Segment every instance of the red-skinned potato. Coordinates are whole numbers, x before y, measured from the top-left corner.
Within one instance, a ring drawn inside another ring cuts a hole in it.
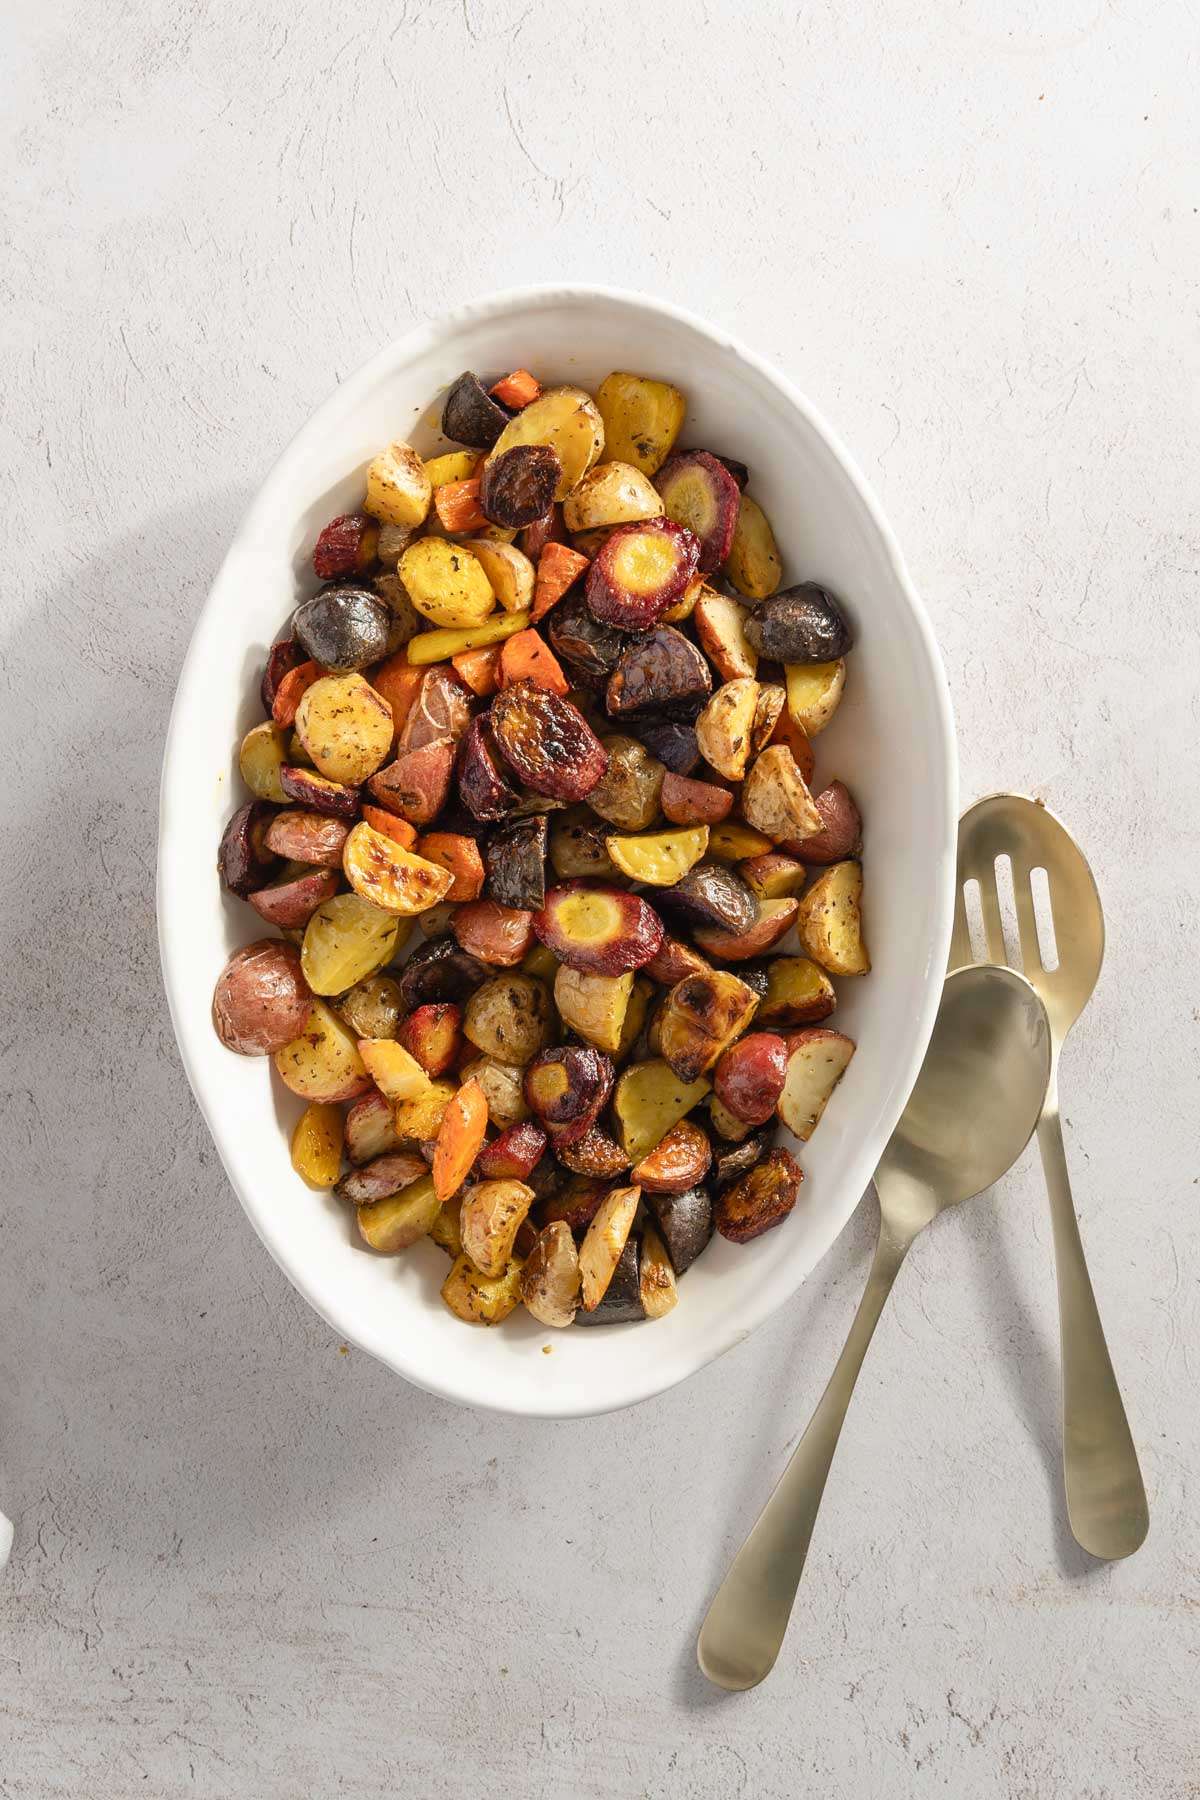
[[[444,805],[448,795],[455,756],[454,747],[449,739],[441,739],[412,750],[403,751],[395,760],[369,778],[368,787],[371,794],[381,805],[416,826],[425,826],[434,820]]]
[[[644,973],[666,988],[672,987],[689,975],[708,973],[711,965],[689,945],[681,940],[665,935],[659,949],[651,960],[644,965]]]
[[[740,493],[736,480],[717,458],[706,451],[699,450],[673,454],[661,469],[655,481],[666,515],[688,529],[698,541],[698,569],[707,574],[719,569],[729,555],[740,507]]]
[[[566,1145],[578,1140],[592,1126],[611,1093],[614,1073],[612,1061],[605,1055],[587,1046],[566,1046],[542,1051],[530,1064],[523,1079],[525,1102],[549,1130],[552,1141]]]
[[[451,929],[462,950],[493,967],[514,967],[520,963],[530,948],[533,936],[533,915],[526,910],[502,906],[492,900],[477,900],[457,908],[451,921]]]
[[[722,1193],[716,1202],[715,1218],[717,1231],[730,1242],[745,1243],[782,1223],[796,1203],[804,1173],[787,1150],[781,1148],[773,1151],[759,1162],[745,1175]]]
[[[570,802],[584,799],[600,780],[607,766],[607,754],[577,707],[567,700],[527,679],[501,689],[490,705],[490,727],[501,757],[527,787],[539,794]]]
[[[815,804],[822,821],[821,830],[784,847],[806,864],[827,865],[857,856],[861,847],[862,823],[858,807],[844,783],[836,780],[815,797]]]
[[[723,1052],[713,1072],[713,1085],[715,1094],[734,1116],[751,1125],[763,1124],[772,1115],[783,1090],[788,1061],[784,1039],[774,1033],[750,1032]]]
[[[366,1204],[395,1195],[427,1175],[427,1165],[417,1151],[397,1149],[378,1156],[349,1172],[337,1182],[334,1191],[340,1198],[358,1204]]]
[[[297,1037],[304,1026],[312,1005],[312,996],[302,972],[299,953],[291,944],[266,938],[239,949],[229,958],[215,986],[212,1008],[214,1026],[225,1047],[243,1055],[265,1055],[279,1051]]]
[[[660,800],[662,812],[671,823],[685,825],[718,823],[727,817],[733,807],[733,795],[731,791],[711,783],[692,779],[669,772],[663,778]]]
[[[345,1147],[350,1160],[356,1165],[365,1165],[380,1156],[399,1149],[401,1142],[395,1130],[393,1108],[379,1091],[371,1088],[350,1106],[345,1118]]]
[[[807,880],[807,871],[802,862],[798,862],[790,855],[779,852],[768,852],[744,861],[738,865],[738,871],[757,898],[762,900],[792,897],[798,895]]]
[[[701,547],[688,530],[664,517],[619,526],[608,535],[588,570],[585,583],[587,605],[596,619],[624,630],[648,631],[678,602],[695,574]]]
[[[477,1158],[477,1168],[481,1177],[488,1179],[511,1179],[526,1181],[544,1155],[548,1142],[546,1132],[532,1120],[526,1120],[509,1127],[490,1144],[484,1145]]]
[[[613,976],[643,967],[658,952],[663,939],[663,924],[653,909],[639,897],[616,888],[571,881],[550,889],[543,909],[533,916],[533,928],[539,940],[564,964],[579,969]]]
[[[342,852],[349,828],[345,822],[329,815],[295,809],[279,813],[268,827],[264,841],[267,847],[276,854],[290,860],[319,867],[340,869]]]
[[[730,933],[717,928],[698,928],[694,934],[698,945],[709,955],[721,960],[740,961],[763,955],[783,938],[796,920],[800,903],[793,897],[759,901],[758,917],[748,930],[740,933]]]
[[[280,881],[248,895],[249,902],[265,921],[278,927],[297,929],[304,926],[323,901],[331,897],[339,886],[338,874],[328,869],[312,869],[287,875]]]
[[[711,1145],[705,1132],[692,1121],[684,1119],[672,1127],[653,1150],[633,1167],[630,1179],[649,1194],[679,1194],[701,1183],[712,1161]]]
[[[420,1064],[431,1077],[441,1076],[453,1067],[464,1045],[462,1026],[463,1012],[460,1006],[451,1002],[421,1004],[412,1012],[399,1028],[399,1041]]]
[[[826,1028],[812,1027],[789,1035],[785,1076],[777,1102],[778,1115],[787,1128],[803,1141],[811,1137],[835,1088],[845,1072],[856,1049],[854,1042],[843,1034]]]
[[[279,770],[280,785],[285,796],[309,811],[321,813],[348,823],[354,822],[359,815],[361,803],[358,788],[327,779],[315,770],[285,763]]]

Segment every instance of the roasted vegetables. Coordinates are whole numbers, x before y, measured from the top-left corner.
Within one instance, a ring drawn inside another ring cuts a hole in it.
[[[362,500],[315,533],[308,582],[260,677],[263,717],[243,738],[237,762],[250,796],[235,806],[216,856],[220,883],[293,941],[259,940],[230,957],[213,992],[214,1027],[232,1051],[272,1056],[283,1083],[306,1104],[288,1118],[296,1177],[353,1205],[363,1244],[389,1255],[429,1239],[452,1260],[441,1297],[458,1319],[495,1325],[520,1305],[546,1327],[660,1319],[678,1303],[680,1278],[717,1228],[729,1242],[749,1242],[787,1216],[803,1176],[789,1152],[770,1148],[777,1119],[804,1142],[853,1056],[853,1041],[821,1024],[837,1006],[836,980],[868,970],[861,929],[862,817],[843,781],[814,778],[814,737],[831,721],[842,694],[853,637],[846,612],[823,585],[783,585],[781,553],[741,462],[707,449],[677,449],[687,401],[671,383],[614,371],[593,396],[520,366],[461,375],[445,393],[439,454],[394,442],[370,462]],[[770,954],[794,925],[802,954]]]

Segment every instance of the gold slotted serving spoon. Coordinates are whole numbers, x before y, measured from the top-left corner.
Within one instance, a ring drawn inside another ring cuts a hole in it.
[[[1097,1558],[1120,1559],[1137,1550],[1147,1534],[1149,1519],[1145,1489],[1089,1277],[1071,1191],[1062,1134],[1057,1082],[1059,1051],[1095,987],[1104,953],[1104,920],[1098,892],[1087,861],[1064,826],[1047,808],[1021,795],[999,794],[980,800],[962,816],[959,833],[955,920],[950,955],[951,969],[977,962],[1020,967],[1046,1007],[1052,1035],[1052,1067],[1037,1135],[1049,1196],[1060,1311],[1064,1480],[1070,1528],[1082,1547]],[[1057,957],[1055,967],[1045,967],[1031,878],[1035,870],[1045,871]],[[1010,864],[1019,956],[1006,948],[996,862],[1007,857]],[[986,953],[977,957],[972,945],[964,889],[977,882]]]

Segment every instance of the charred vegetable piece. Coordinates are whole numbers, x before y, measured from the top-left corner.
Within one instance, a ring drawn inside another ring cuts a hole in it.
[[[453,1002],[436,1002],[418,1005],[401,1024],[398,1031],[399,1040],[430,1077],[442,1076],[456,1063],[463,1046],[463,1010]],[[401,1004],[405,995],[400,987]]]
[[[612,878],[617,872],[608,854],[606,842],[607,828],[585,805],[556,815],[549,829],[550,860],[555,873],[562,879],[585,877]]]
[[[452,937],[440,937],[413,950],[400,972],[399,983],[406,1008],[414,1011],[421,1006],[446,1003],[461,1003],[488,977],[489,971],[483,963],[461,949]]]
[[[304,651],[290,636],[274,643],[269,650],[260,688],[263,710],[271,715],[276,693],[283,677],[305,660]]]
[[[761,654],[788,665],[829,663],[842,658],[853,645],[853,633],[837,602],[829,591],[815,583],[803,583],[774,594],[756,603],[749,615],[745,626],[747,639]]]
[[[655,1059],[628,1067],[617,1080],[612,1108],[620,1126],[623,1146],[632,1163],[638,1163],[658,1145],[670,1129],[710,1092],[708,1080],[681,1081],[665,1060]]]
[[[651,726],[659,726],[666,713],[693,713],[703,706],[713,687],[709,666],[697,648],[676,627],[664,625],[631,643],[618,660],[606,687],[605,705],[610,717],[621,718],[652,714]],[[634,729],[667,767],[675,766],[665,757],[647,730],[635,722]]]
[[[640,1239],[637,1233],[631,1231],[617,1262],[604,1295],[592,1311],[582,1307],[575,1315],[575,1326],[594,1326],[636,1322],[644,1318],[640,1294],[640,1276],[639,1263]]]
[[[544,908],[534,916],[533,926],[538,937],[560,961],[573,968],[614,976],[641,967],[655,955],[662,941],[663,925],[654,910],[637,896],[618,889],[572,881],[550,889]]]
[[[484,852],[487,875],[487,896],[503,906],[537,911],[544,905],[546,892],[545,865],[549,829],[546,815],[539,815],[518,820],[493,832],[489,838]]]
[[[605,1197],[588,1227],[580,1248],[581,1296],[584,1310],[593,1312],[607,1293],[630,1235],[640,1199],[640,1189],[632,1186],[611,1190]]]
[[[741,1142],[721,1149],[713,1162],[709,1184],[714,1192],[718,1194],[747,1172],[764,1157],[772,1146],[772,1132],[768,1129],[749,1135]]]
[[[657,897],[661,905],[673,914],[694,924],[712,926],[738,934],[750,928],[758,916],[758,901],[743,877],[726,865],[710,862],[701,862],[691,869],[673,886],[666,889]]]
[[[570,1325],[575,1318],[579,1302],[580,1280],[579,1258],[570,1228],[565,1222],[555,1220],[542,1228],[522,1270],[521,1293],[526,1309],[541,1323],[552,1328],[562,1328]]]
[[[550,1130],[552,1141],[568,1144],[579,1139],[593,1124],[608,1099],[613,1083],[613,1065],[608,1057],[589,1047],[567,1046],[541,1052],[531,1063],[524,1076],[524,1096],[529,1107]]]
[[[363,821],[354,827],[347,839],[343,854],[343,868],[351,887],[363,898],[386,911],[409,915],[418,913],[444,899],[454,879],[449,871],[410,852]]]
[[[498,457],[516,445],[546,445],[552,447],[561,462],[561,472],[554,498],[561,501],[570,493],[600,456],[604,443],[603,421],[590,395],[576,387],[563,386],[549,389],[510,420],[494,447],[493,455]]]
[[[497,693],[490,707],[491,726],[499,752],[518,778],[536,793],[567,801],[583,800],[602,777],[608,756],[574,704],[529,681],[522,681]]]
[[[685,942],[665,935],[657,953],[644,967],[645,974],[668,989],[689,975],[707,973],[710,968],[708,961]]]
[[[729,555],[737,522],[740,499],[738,483],[718,459],[706,451],[698,450],[674,454],[660,472],[656,484],[667,516],[688,529],[699,542],[698,567],[707,574],[719,569]]]
[[[263,885],[277,862],[269,841],[272,822],[276,816],[274,806],[256,799],[239,808],[226,825],[218,850],[218,869],[222,883],[231,892],[243,898]],[[290,850],[278,854],[292,855]]]
[[[639,1272],[639,1288],[641,1304],[646,1318],[655,1319],[665,1316],[678,1302],[675,1273],[665,1244],[656,1227],[647,1218],[641,1233]]]
[[[559,458],[553,447],[543,444],[523,443],[489,457],[483,468],[479,497],[483,512],[493,523],[512,529],[520,529],[543,517],[553,502],[563,472]]]
[[[312,1006],[312,996],[302,971],[300,956],[292,945],[273,939],[264,939],[238,949],[228,960],[215,986],[212,1007],[213,1023],[224,1047],[243,1055],[264,1055],[283,1050],[304,1028]]]
[[[723,1104],[738,1118],[752,1125],[761,1125],[772,1116],[783,1089],[788,1065],[788,1053],[782,1037],[768,1032],[750,1032],[723,1052],[713,1072],[714,1091]]]
[[[445,896],[445,902],[452,905],[474,900],[480,897],[484,881],[484,868],[474,836],[448,831],[437,831],[420,836],[415,847],[416,853],[428,861],[446,870],[452,876],[452,883]]]
[[[302,604],[293,617],[293,631],[309,656],[329,671],[344,672],[357,671],[387,655],[391,623],[390,613],[384,602],[367,587],[346,585],[328,588]]]
[[[695,1187],[680,1193],[656,1193],[647,1195],[647,1205],[655,1218],[666,1245],[676,1276],[682,1276],[709,1243],[713,1234],[713,1212],[711,1200],[703,1188]]]
[[[544,984],[524,974],[508,973],[487,980],[466,1002],[463,1027],[465,1035],[480,1051],[512,1064],[526,1065],[550,1040],[552,1033],[552,1017],[549,996]]]
[[[488,449],[494,444],[509,422],[509,413],[490,396],[474,374],[468,371],[459,376],[447,392],[443,406],[441,423],[443,435],[455,442],[466,444],[479,449]]]
[[[629,1167],[630,1158],[604,1129],[593,1124],[578,1138],[566,1143],[557,1140],[554,1146],[555,1155],[563,1166],[577,1173],[601,1180],[611,1179]]]
[[[729,972],[717,969],[705,975],[685,977],[669,994],[661,1017],[661,1053],[681,1082],[694,1082],[716,1063],[722,1051],[744,1031],[759,1003],[754,991]]]
[[[861,847],[862,835],[862,821],[857,806],[844,783],[837,780],[815,797],[815,807],[822,821],[822,829],[794,843],[795,854],[806,864],[827,865],[856,856]]]
[[[343,846],[350,830],[346,823],[334,817],[317,812],[290,809],[278,814],[268,827],[264,841],[267,849],[286,859],[326,868],[341,868]]]
[[[463,803],[476,819],[486,822],[504,818],[519,805],[519,795],[502,774],[490,720],[486,715],[479,715],[472,720],[460,747],[457,764],[457,785]]]
[[[587,573],[584,590],[587,604],[595,619],[625,630],[643,631],[651,628],[679,601],[695,574],[700,547],[690,532],[666,518],[656,518],[620,526],[613,530],[600,548]]]
[[[488,1179],[511,1179],[526,1181],[540,1162],[547,1148],[547,1136],[543,1128],[530,1119],[509,1127],[490,1144],[484,1145],[479,1153],[477,1164],[480,1175]]]
[[[638,715],[633,726],[644,744],[671,772],[683,777],[689,776],[700,764],[701,758],[694,725],[682,722],[647,720]]]
[[[787,1150],[781,1148],[773,1151],[719,1196],[715,1211],[716,1228],[728,1241],[745,1243],[780,1224],[794,1208],[803,1176],[801,1169]]]
[[[285,797],[312,811],[328,815],[344,822],[351,823],[359,816],[361,805],[359,789],[331,780],[313,770],[284,763],[279,770],[279,782]]]
[[[702,1181],[711,1163],[712,1153],[709,1141],[704,1131],[689,1119],[683,1119],[671,1128],[655,1148],[635,1165],[631,1179],[639,1185],[646,1194],[672,1194],[685,1192]]]
[[[582,592],[576,592],[559,601],[549,613],[546,629],[552,646],[565,665],[577,679],[592,683],[602,683],[617,665],[629,642],[627,634],[593,617]]]
[[[744,492],[750,477],[750,472],[748,466],[738,459],[729,457],[718,452],[712,452],[716,459],[729,473],[735,481],[740,491]]]

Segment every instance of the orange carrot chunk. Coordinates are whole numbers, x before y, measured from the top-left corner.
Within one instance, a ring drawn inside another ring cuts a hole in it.
[[[439,520],[445,531],[459,533],[483,529],[490,523],[479,505],[480,480],[477,476],[468,479],[444,483],[434,491],[434,506]]]
[[[491,646],[463,652],[451,658],[451,664],[460,678],[477,696],[487,697],[496,692],[500,684],[499,664],[500,660],[500,646]]]
[[[590,559],[565,544],[549,541],[542,548],[537,565],[534,601],[531,616],[533,622],[540,620],[563,596],[588,567]]]
[[[487,1102],[479,1082],[472,1078],[460,1087],[447,1106],[436,1139],[432,1170],[435,1195],[443,1203],[452,1197],[463,1184],[485,1139],[488,1116]]]
[[[569,691],[569,684],[558,661],[536,630],[525,629],[507,640],[501,649],[500,662],[500,685],[505,688],[523,680],[528,680],[553,693],[565,696]]]
[[[491,396],[509,408],[520,410],[538,398],[541,392],[540,384],[530,371],[520,368],[498,381],[490,390]]]
[[[381,808],[365,803],[362,809],[362,819],[376,830],[389,837],[406,849],[411,849],[415,846],[417,835],[415,828],[407,821]]]
[[[463,834],[448,832],[432,832],[419,837],[416,844],[416,854],[446,870],[453,876],[452,885],[443,898],[448,904],[476,900],[482,892],[484,881],[484,865],[475,840]]]
[[[290,728],[294,723],[299,702],[307,688],[320,678],[323,672],[321,666],[314,661],[306,661],[287,671],[279,682],[272,703],[272,717],[275,724],[282,728]]]
[[[368,677],[371,683],[392,707],[394,738],[398,738],[420,690],[426,671],[424,667],[409,665],[405,651],[401,650],[377,665]]]

